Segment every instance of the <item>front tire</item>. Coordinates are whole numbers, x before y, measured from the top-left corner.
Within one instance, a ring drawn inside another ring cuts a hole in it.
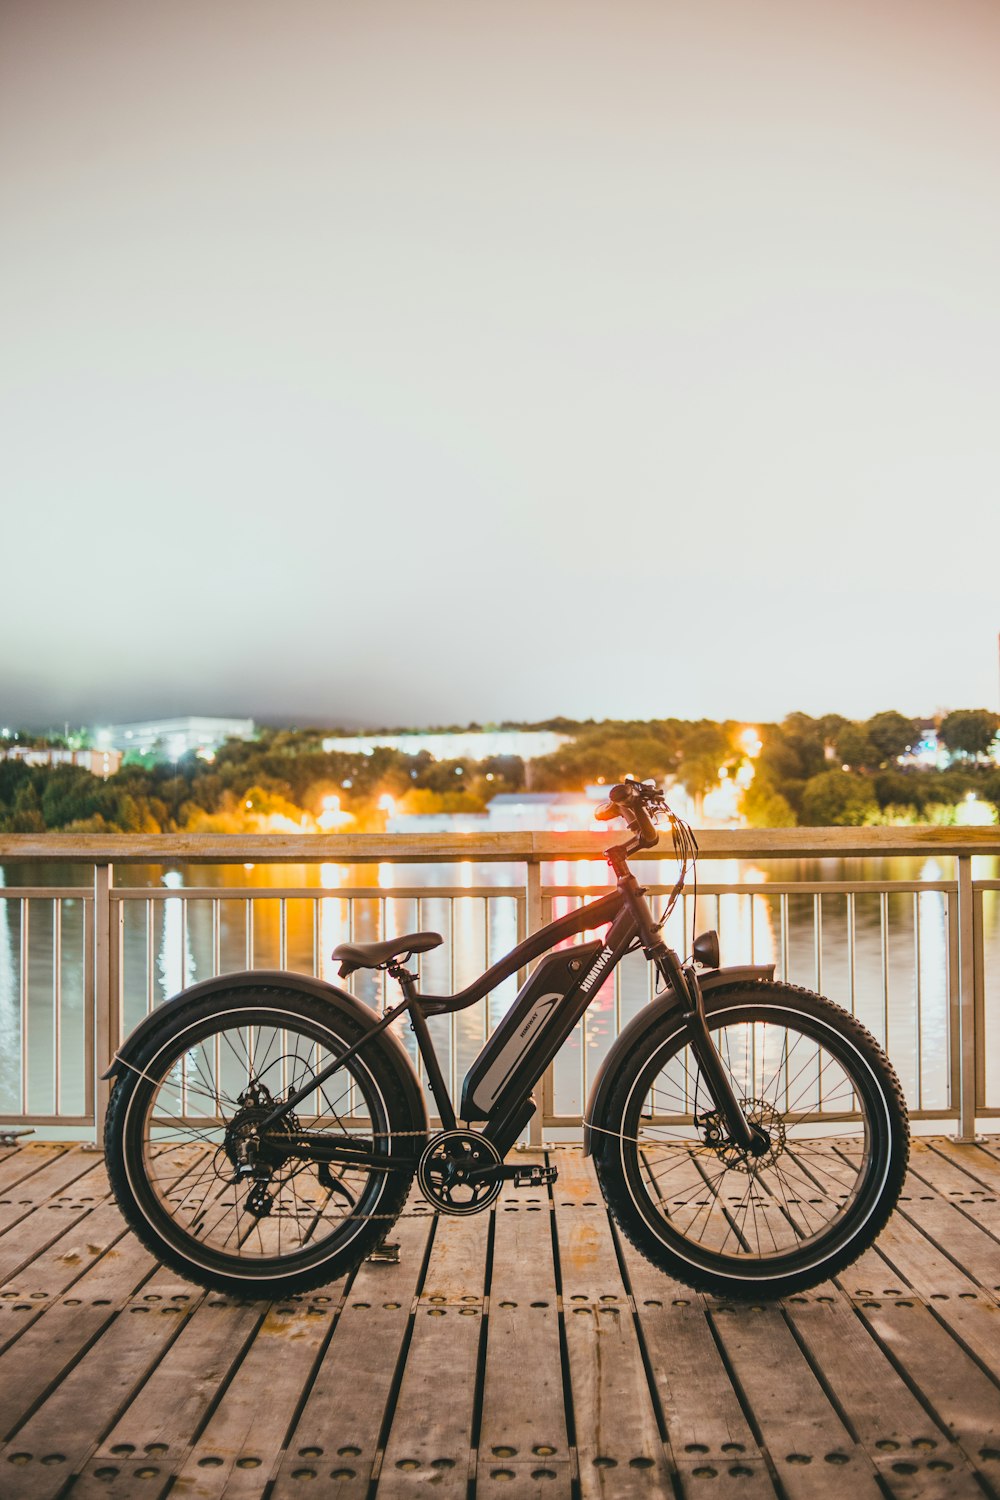
[[[610,1210],[626,1235],[658,1268],[700,1290],[737,1298],[779,1297],[812,1286],[842,1270],[873,1242],[895,1206],[906,1171],[909,1131],[903,1094],[893,1069],[876,1041],[854,1017],[824,998],[786,984],[758,982],[717,989],[704,996],[707,1024],[747,1119],[766,1130],[771,1146],[757,1159],[730,1144],[688,1041],[679,1008],[670,1011],[638,1038],[610,1086],[604,1118],[594,1123],[595,1165]]]
[[[312,1289],[349,1272],[382,1241],[405,1202],[426,1133],[426,1119],[417,1119],[396,1063],[379,1036],[296,1106],[296,1129],[319,1132],[332,1141],[373,1140],[375,1150],[400,1159],[394,1170],[332,1164],[325,1169],[291,1156],[259,1183],[238,1171],[239,1151],[271,1108],[364,1036],[365,1026],[322,1000],[289,988],[263,987],[213,993],[167,1016],[116,1079],[105,1122],[106,1162],[112,1189],[129,1226],[158,1259],[199,1285],[242,1296],[277,1298]]]

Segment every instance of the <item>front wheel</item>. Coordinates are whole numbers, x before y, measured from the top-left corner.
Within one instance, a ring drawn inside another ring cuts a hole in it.
[[[755,1157],[732,1144],[694,1056],[679,1008],[642,1034],[620,1065],[594,1136],[595,1165],[610,1209],[628,1238],[659,1268],[697,1289],[735,1297],[778,1297],[816,1284],[840,1271],[872,1243],[894,1207],[903,1182],[908,1154],[908,1127],[903,1093],[890,1063],[876,1041],[854,1017],[822,997],[783,983],[752,983],[717,990],[705,996],[706,1022],[747,1120],[767,1134],[767,1148]]]
[[[318,1084],[273,1128],[265,1123],[275,1106],[299,1091],[365,1035],[363,1025],[323,1000],[289,989],[265,987],[213,993],[165,1017],[116,1081],[105,1124],[106,1161],[112,1188],[126,1220],[148,1248],[175,1271],[207,1287],[251,1297],[282,1297],[314,1288],[348,1272],[383,1239],[404,1204],[426,1133],[426,1118],[417,1119],[397,1065],[380,1037],[375,1037],[327,1080]],[[314,1156],[295,1150],[304,1138]]]

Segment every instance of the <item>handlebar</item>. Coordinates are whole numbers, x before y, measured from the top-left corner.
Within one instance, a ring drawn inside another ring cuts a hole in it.
[[[595,810],[595,817],[602,822],[618,817],[622,817],[639,839],[637,847],[652,848],[658,843],[658,835],[651,813],[666,810],[666,804],[658,787],[652,786],[629,779],[623,783],[614,785],[610,790],[608,800],[598,806]]]

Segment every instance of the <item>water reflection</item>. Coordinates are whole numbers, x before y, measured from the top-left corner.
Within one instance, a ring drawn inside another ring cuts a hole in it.
[[[162,902],[161,935],[157,959],[160,995],[156,998],[165,998],[175,995],[196,981],[197,972],[188,932],[184,900],[179,897]],[[172,891],[181,891],[185,882],[180,871],[168,871],[163,877],[163,885]]]
[[[525,930],[524,869],[464,860],[448,866],[266,866],[115,870],[117,882],[148,890],[149,898],[123,901],[122,959],[124,1024],[129,1030],[150,1006],[217,972],[288,967],[342,983],[330,953],[339,942],[371,940],[418,928],[440,930],[445,943],[419,959],[420,988],[427,994],[459,991],[511,949]],[[669,943],[687,954],[695,929],[719,928],[724,963],[774,963],[779,976],[820,991],[854,1011],[889,1048],[913,1108],[947,1108],[950,935],[949,894],[939,886],[954,879],[950,858],[886,861],[702,861],[698,897],[689,889],[664,928]],[[37,1111],[54,1092],[54,996],[61,984],[63,995],[62,1100],[81,1098],[83,902],[64,902],[62,970],[55,983],[53,901],[31,902],[29,965],[30,1100]],[[632,954],[603,986],[555,1065],[555,1108],[559,1114],[579,1114],[597,1069],[619,1031],[651,997],[650,974],[641,954]],[[16,1114],[20,1104],[21,903],[0,897],[0,1111]],[[471,1061],[513,1001],[518,983],[512,976],[478,1005],[432,1023],[446,1073],[457,1090]],[[602,859],[555,860],[543,868],[543,886],[561,891],[545,902],[545,920],[560,916],[586,900],[581,891],[607,889],[607,867]],[[1000,1017],[1000,889],[981,891],[987,1036],[994,1036]],[[81,882],[87,870],[19,867],[0,871],[0,886]],[[386,1000],[382,976],[362,970],[348,984],[364,1002],[379,1006]],[[640,866],[645,883],[668,889],[678,873],[674,860],[663,859]],[[1000,1105],[1000,1059],[987,1047],[987,1103]],[[830,882],[907,881],[914,890],[844,890]],[[998,860],[976,859],[976,879],[994,882]],[[413,1054],[412,1033],[399,1022],[399,1037]],[[666,896],[652,894],[653,908],[662,908]]]
[[[20,1066],[21,1032],[19,968],[19,930],[15,932],[14,915],[19,913],[19,907],[15,902],[0,898],[0,1111],[14,1114],[20,1107],[21,1070]],[[0,889],[6,888],[5,870],[0,866]]]

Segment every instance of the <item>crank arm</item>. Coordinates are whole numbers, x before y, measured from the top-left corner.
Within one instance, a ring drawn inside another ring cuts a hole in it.
[[[516,1186],[527,1185],[541,1186],[557,1180],[558,1173],[556,1168],[533,1163],[529,1165],[518,1163],[497,1165],[493,1163],[488,1163],[481,1166],[469,1168],[465,1175],[465,1181],[471,1184],[483,1181],[495,1181],[498,1177],[503,1181],[513,1181]]]

